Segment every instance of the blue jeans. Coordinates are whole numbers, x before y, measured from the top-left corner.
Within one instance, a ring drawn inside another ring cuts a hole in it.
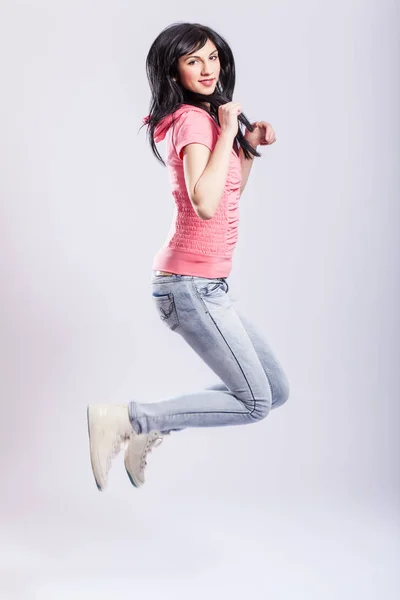
[[[284,371],[272,352],[266,340],[241,310],[237,301],[230,296],[227,278],[212,279],[185,275],[156,275],[153,271],[151,280],[152,297],[161,320],[171,331],[181,336],[212,370],[220,380],[216,384],[205,389],[156,402],[144,403],[133,401],[128,404],[130,418],[133,428],[139,433],[179,431],[188,427],[209,427],[250,424],[266,417],[271,409],[282,405],[289,397],[289,383]]]

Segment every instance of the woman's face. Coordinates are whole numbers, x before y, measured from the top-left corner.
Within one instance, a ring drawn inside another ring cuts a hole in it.
[[[185,88],[191,91],[203,94],[211,94],[214,92],[218,79],[220,71],[220,64],[218,55],[218,51],[214,43],[209,38],[206,43],[201,49],[189,54],[183,56],[178,59],[178,72],[180,84]],[[202,80],[212,80],[207,82],[202,83]]]

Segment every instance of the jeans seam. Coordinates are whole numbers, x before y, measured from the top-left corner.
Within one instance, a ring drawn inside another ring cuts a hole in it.
[[[179,416],[193,415],[200,416],[206,414],[229,414],[250,415],[253,413],[247,410],[245,411],[225,411],[219,410],[221,411],[211,411],[191,412],[175,413],[171,415],[160,415],[152,416],[146,415],[135,417],[137,419],[148,419],[152,421],[156,420],[165,419],[172,419]]]
[[[212,316],[209,310],[206,310],[206,314],[208,314],[211,320],[230,351],[241,371],[252,397],[253,401],[253,406],[252,410],[246,412],[251,415],[255,412],[256,408],[256,401],[252,389],[239,361],[236,356],[226,339],[219,328],[216,322]],[[198,292],[193,280],[191,281],[197,296],[200,300],[204,307],[204,308],[208,309],[204,301],[204,300]],[[243,402],[237,398],[238,401]]]

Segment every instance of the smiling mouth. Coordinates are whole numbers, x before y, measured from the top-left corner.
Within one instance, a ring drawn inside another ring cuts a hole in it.
[[[209,82],[214,81],[215,78],[213,78],[209,79],[199,80],[201,82]]]

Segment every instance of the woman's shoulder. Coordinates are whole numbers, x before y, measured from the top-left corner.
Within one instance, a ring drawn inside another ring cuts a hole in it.
[[[194,121],[213,122],[218,129],[218,124],[208,112],[208,111],[200,107],[188,104],[182,104],[173,114],[175,120],[188,121],[186,120]]]

